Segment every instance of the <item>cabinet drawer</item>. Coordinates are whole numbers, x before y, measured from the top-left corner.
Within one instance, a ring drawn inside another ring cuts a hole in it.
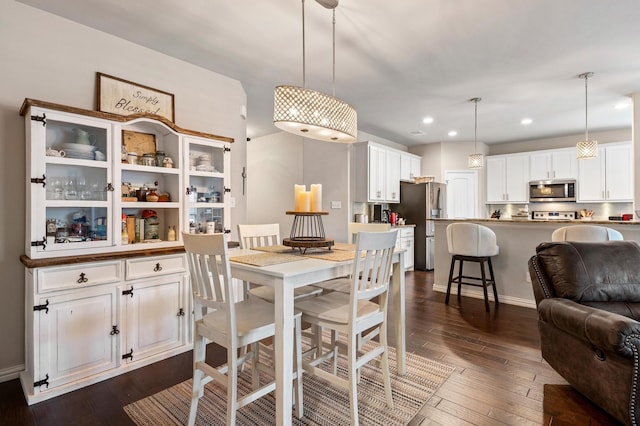
[[[172,255],[148,258],[132,259],[126,259],[126,279],[128,280],[169,274],[183,272],[187,271],[186,258],[182,253],[177,255]]]
[[[66,266],[46,268],[38,268],[37,272],[38,292],[78,288],[121,281],[122,277],[122,263],[119,261],[108,262],[77,264]]]

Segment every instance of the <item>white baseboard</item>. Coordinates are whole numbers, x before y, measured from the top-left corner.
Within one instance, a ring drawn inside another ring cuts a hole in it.
[[[536,309],[536,305],[535,300],[526,299],[503,295],[499,295],[499,299],[500,303],[502,303],[529,308]],[[462,296],[480,299],[484,299],[484,295],[481,290],[477,290],[462,288],[461,296]],[[447,285],[435,285],[434,283],[433,290],[439,292],[446,293]],[[457,294],[456,289],[452,285],[452,290],[451,294],[452,296]],[[493,294],[490,290],[489,295],[489,299],[493,301]]]
[[[25,370],[24,364],[20,365],[19,365],[7,368],[0,370],[0,383],[1,383],[18,378],[20,373],[21,372]]]

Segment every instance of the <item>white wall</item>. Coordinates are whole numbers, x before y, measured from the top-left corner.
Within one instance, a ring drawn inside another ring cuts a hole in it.
[[[232,147],[232,196],[236,198],[236,208],[232,210],[232,223],[244,222],[246,218],[246,198],[242,196],[242,182],[240,173],[246,162],[246,124],[240,117],[241,106],[247,103],[246,94],[238,81],[223,76],[106,34],[10,0],[0,0],[0,154],[0,268],[2,275],[0,282],[0,333],[3,349],[0,353],[0,380],[16,377],[24,362],[24,270],[19,258],[23,251],[25,235],[25,147],[24,118],[18,115],[19,109],[25,97],[93,110],[96,104],[95,91],[96,72],[101,72],[160,89],[175,94],[176,124],[184,128],[231,137],[237,141]]]
[[[247,197],[249,201],[247,207],[247,223],[253,224],[266,223],[279,223],[281,236],[284,237],[289,235],[293,219],[294,218],[285,214],[286,210],[294,210],[294,184],[305,184],[303,169],[303,138],[290,133],[280,132],[259,138],[254,138],[247,144]]]
[[[337,241],[346,241],[348,231],[347,226],[350,215],[349,181],[351,144],[330,143],[303,138],[286,132],[281,132],[251,140],[248,145],[247,162],[249,172],[248,181],[248,223],[279,223],[281,237],[289,237],[294,216],[286,215],[286,211],[294,210],[294,184],[305,184],[309,190],[311,184],[322,184],[323,196],[323,209],[330,214],[322,217],[326,236]],[[338,201],[342,204],[340,209],[331,209],[331,201]]]
[[[571,135],[554,137],[533,140],[493,144],[489,146],[489,155],[507,154],[512,153],[561,148],[575,147],[577,142],[584,139],[584,133]],[[595,132],[589,132],[590,139],[597,140],[600,144],[627,141],[632,141],[631,128],[627,129],[623,129]]]

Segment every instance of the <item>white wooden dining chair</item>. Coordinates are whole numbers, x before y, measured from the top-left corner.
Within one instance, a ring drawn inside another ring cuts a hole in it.
[[[227,388],[227,425],[234,425],[236,421],[236,410],[275,390],[275,379],[268,383],[260,385],[260,371],[274,375],[273,367],[261,362],[258,341],[275,336],[274,311],[273,305],[259,298],[254,298],[234,303],[234,288],[231,284],[230,264],[224,234],[182,234],[189,267],[193,296],[194,310],[193,388],[188,425],[194,425],[197,412],[198,402],[204,393],[204,385],[214,379]],[[293,361],[294,371],[294,379],[295,415],[300,419],[303,415],[301,340],[301,315],[297,311],[294,323],[295,353]],[[207,339],[227,349],[227,362],[224,366],[212,367],[205,362]],[[252,390],[245,395],[238,395],[238,367],[251,360],[252,372]],[[251,345],[251,351],[239,353],[239,349]]]
[[[368,233],[362,232],[358,234],[356,245],[356,253],[364,253],[363,257],[356,255],[351,276],[352,290],[349,294],[336,291],[314,298],[296,302],[296,309],[302,311],[302,321],[312,323],[315,335],[315,350],[311,359],[303,358],[304,372],[316,375],[349,390],[351,425],[358,425],[357,386],[360,368],[370,361],[378,358],[382,371],[387,406],[392,409],[393,405],[389,372],[387,326],[387,309],[393,250],[397,239],[397,230],[387,232]],[[339,353],[346,354],[347,360],[348,380],[337,376],[337,360]],[[322,333],[324,328],[331,329],[331,339],[326,351]],[[361,346],[359,342],[360,336],[366,343],[375,335],[379,335],[379,343]],[[332,370],[327,371],[318,366],[327,360],[332,360]],[[346,335],[346,345],[338,339],[340,333]],[[376,301],[371,300],[377,297]]]
[[[275,223],[271,224],[238,224],[238,233],[240,241],[240,247],[246,249],[276,245],[280,244],[280,239],[279,224]],[[275,297],[273,288],[266,286],[261,286],[251,285],[247,282],[244,282],[244,286],[245,298],[252,296],[258,297],[269,302],[273,303]],[[294,289],[294,300],[300,300],[309,297],[317,296],[322,293],[322,289],[310,286],[305,286]]]

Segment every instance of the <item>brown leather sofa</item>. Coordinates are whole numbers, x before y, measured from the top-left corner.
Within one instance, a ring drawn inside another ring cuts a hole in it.
[[[536,255],[529,260],[529,269],[538,311],[542,354],[544,359],[577,390],[622,423],[630,425],[640,425],[639,369],[640,350],[640,245],[636,241],[609,241],[605,242],[564,242],[542,243],[536,249]]]

